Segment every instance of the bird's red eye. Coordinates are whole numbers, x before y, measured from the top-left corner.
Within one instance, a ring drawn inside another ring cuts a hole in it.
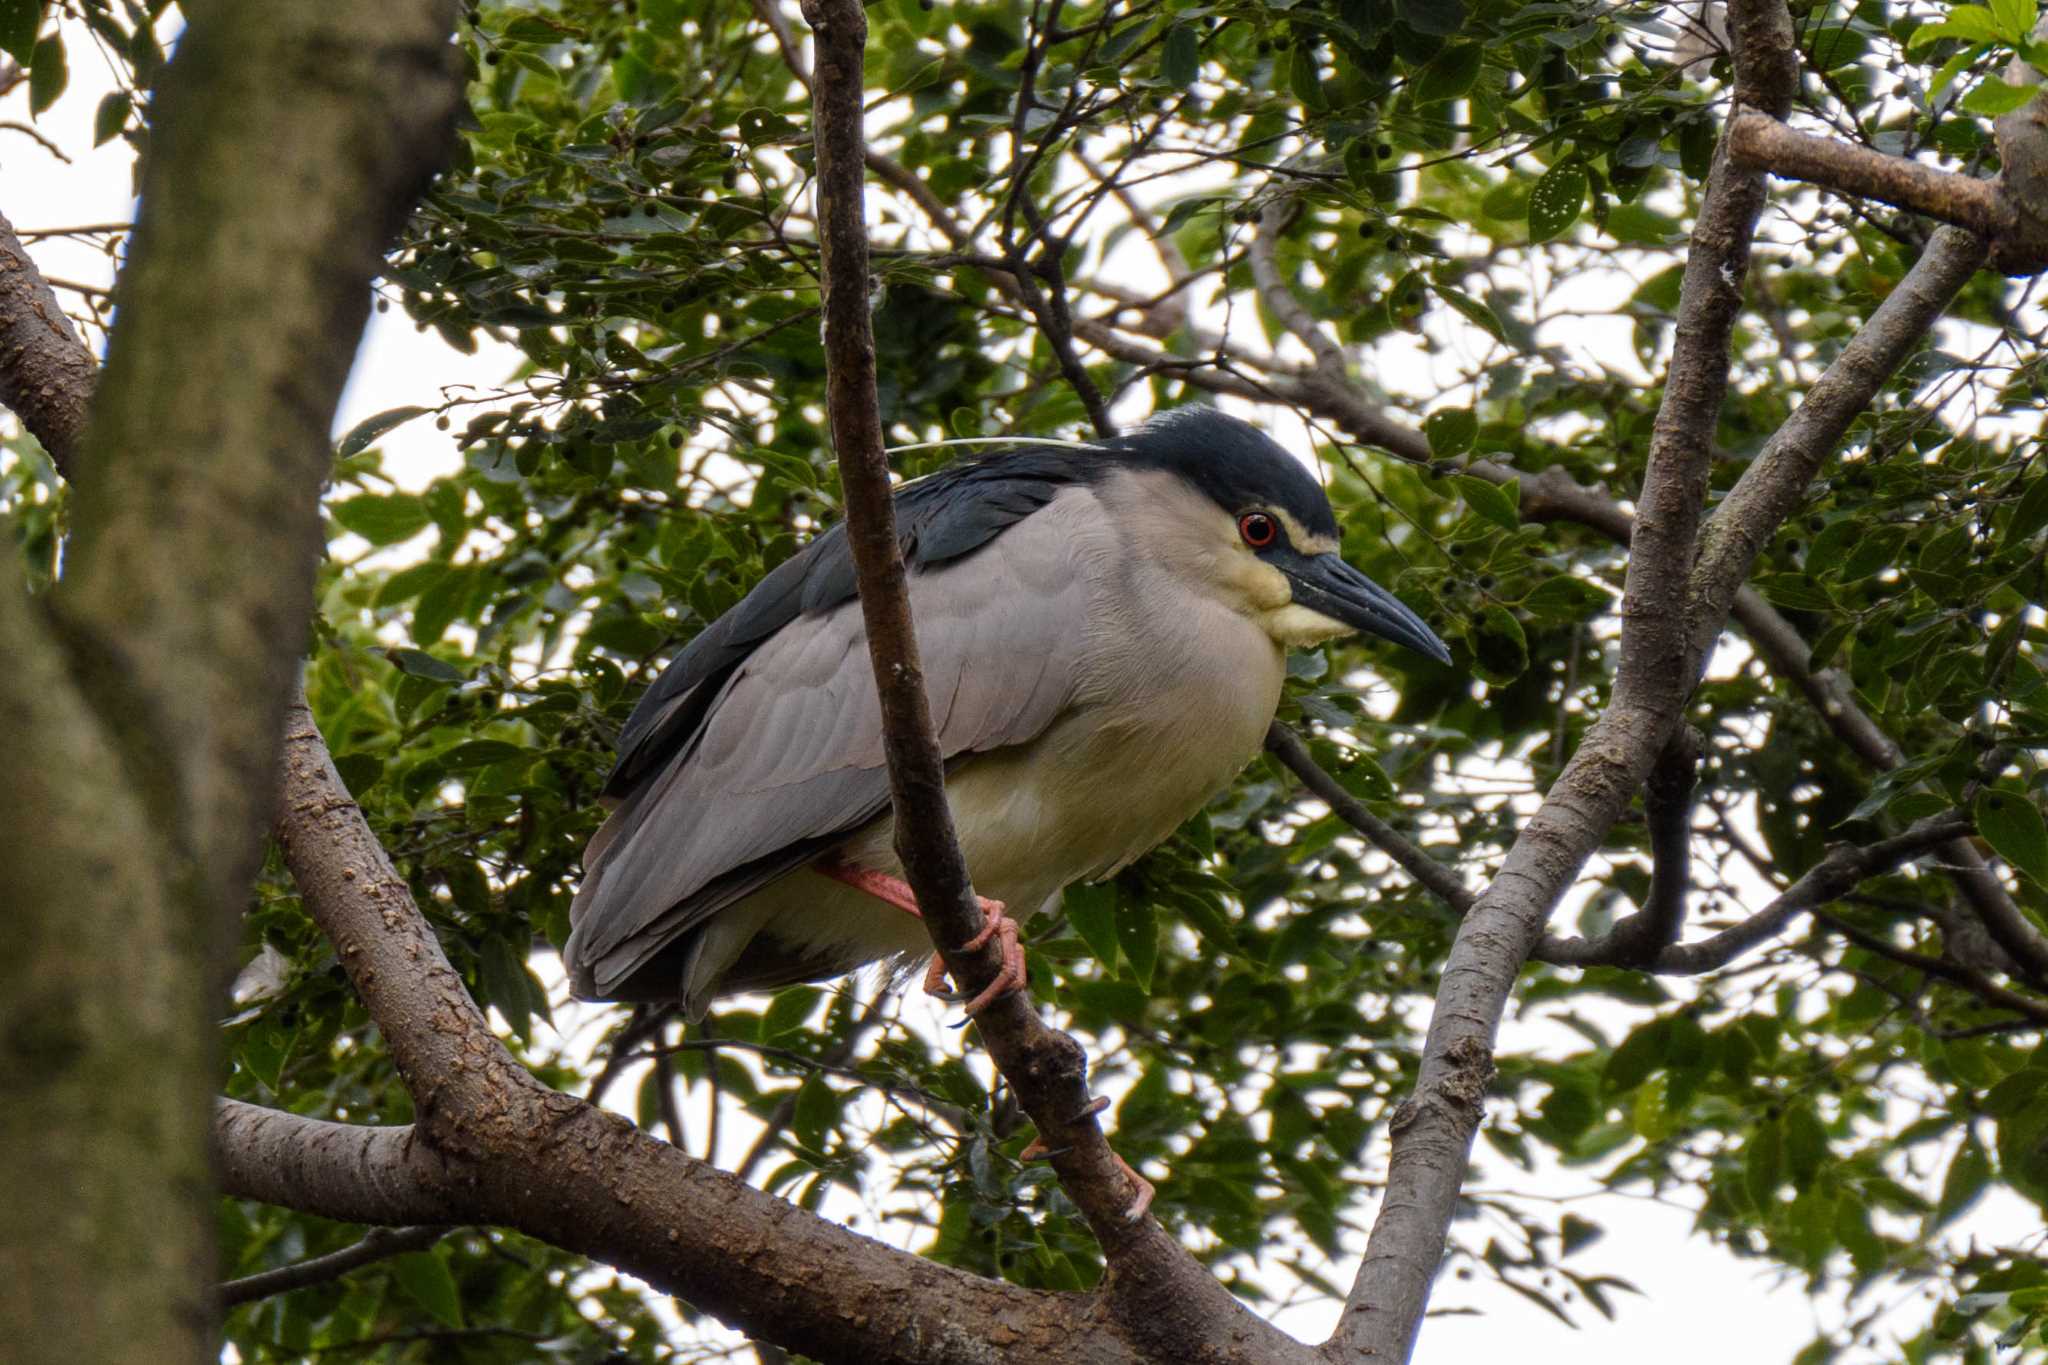
[[[1250,512],[1239,516],[1238,527],[1243,541],[1253,549],[1263,549],[1274,543],[1278,536],[1278,527],[1274,519],[1266,514],[1258,512]]]

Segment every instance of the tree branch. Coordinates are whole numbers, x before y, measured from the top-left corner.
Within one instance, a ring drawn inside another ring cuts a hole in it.
[[[830,418],[866,630],[881,703],[899,856],[943,961],[963,990],[978,992],[996,979],[1002,960],[992,941],[973,954],[960,951],[984,926],[954,832],[911,619],[874,387],[874,351],[868,311],[868,257],[863,188],[864,18],[858,0],[804,0],[803,13],[815,32],[814,109]],[[1055,1171],[1101,1243],[1112,1272],[1104,1288],[1113,1317],[1132,1339],[1160,1358],[1186,1362],[1276,1360],[1303,1353],[1301,1348],[1246,1311],[1155,1220],[1125,1216],[1137,1193],[1101,1134],[1086,1087],[1086,1055],[1074,1040],[1043,1025],[1025,991],[1000,996],[975,1017],[982,1039],[1048,1148]]]
[[[1830,929],[1865,950],[1929,976],[1948,981],[1972,993],[1988,1004],[2011,1010],[2036,1024],[2048,1024],[2048,1003],[2005,988],[1967,965],[1900,949],[1847,923],[1836,915],[1816,912],[1815,918]]]
[[[97,367],[95,360],[77,336],[47,282],[41,276],[6,217],[0,215],[0,403],[13,411],[27,430],[37,438],[65,478],[74,479],[73,463],[81,442]]]
[[[1433,858],[1354,797],[1328,772],[1316,763],[1302,739],[1280,721],[1274,721],[1267,734],[1265,747],[1286,767],[1297,775],[1309,791],[1331,808],[1333,813],[1357,830],[1432,893],[1461,915],[1470,909],[1477,897],[1466,888],[1455,872]]]
[[[1709,442],[1727,380],[1727,343],[1740,300],[1751,232],[1764,199],[1761,176],[1735,167],[1723,143],[1709,176],[1684,275],[1674,351],[1653,435],[1634,531],[1623,605],[1619,665],[1611,700],[1509,852],[1498,876],[1462,921],[1444,969],[1414,1093],[1394,1115],[1387,1192],[1329,1351],[1337,1360],[1407,1359],[1423,1316],[1492,1072],[1491,1045],[1506,999],[1550,912],[1643,780],[1673,730],[1697,672],[1689,656],[1687,574],[1705,495]],[[1739,2],[1730,6],[1738,85],[1750,102],[1782,113],[1794,94],[1784,54],[1793,50],[1792,23],[1782,4]]]
[[[1801,132],[1766,114],[1745,110],[1732,116],[1728,129],[1729,151],[1745,165],[1784,178],[1799,179],[1855,197],[1873,199],[1959,227],[1992,243],[1992,264],[2010,274],[2031,275],[2048,265],[2048,234],[2014,201],[2002,179],[1995,181],[1950,172],[1850,143]]]
[[[696,1160],[584,1101],[549,1090],[518,1065],[494,1035],[343,785],[302,699],[291,709],[277,835],[308,912],[335,946],[340,962],[390,1048],[420,1116],[412,1128],[365,1129],[223,1102],[215,1130],[217,1156],[228,1192],[353,1222],[499,1223],[627,1271],[751,1334],[821,1358],[941,1365],[993,1362],[1134,1362],[1148,1358],[1101,1316],[1094,1295],[1057,1295],[984,1280],[862,1238]],[[963,1320],[987,1325],[985,1339],[961,1331]]]
[[[1333,380],[1343,382],[1348,367],[1342,349],[1295,297],[1277,262],[1277,242],[1292,216],[1298,201],[1289,194],[1275,200],[1261,211],[1257,227],[1248,248],[1247,257],[1259,298],[1282,326],[1308,348],[1322,373]]]
[[[216,1296],[220,1307],[226,1309],[339,1278],[366,1264],[430,1247],[453,1230],[447,1227],[416,1226],[397,1228],[373,1228],[357,1243],[327,1254],[222,1283]]]
[[[204,1116],[217,1075],[215,1015],[223,931],[254,879],[285,680],[309,616],[332,407],[352,360],[384,241],[446,149],[461,88],[451,45],[455,7],[391,0],[351,7],[279,8],[243,0],[196,9],[158,86],[159,133],[143,163],[142,230],[121,277],[119,318],[88,431],[79,425],[93,360],[48,305],[48,291],[10,231],[0,246],[0,363],[8,400],[76,483],[65,575],[48,597],[40,649],[14,654],[6,689],[37,683],[36,719],[14,757],[56,783],[91,775],[91,800],[50,799],[6,826],[28,842],[16,906],[23,988],[4,991],[34,1055],[39,1136],[0,1126],[0,1149],[30,1189],[77,1191],[78,1213],[56,1223],[0,1214],[0,1258],[31,1268],[24,1291],[42,1319],[70,1324],[64,1340],[32,1332],[26,1359],[196,1359],[210,1352],[210,1188]],[[0,635],[23,635],[18,572],[0,582]],[[44,673],[54,643],[63,666]]]
[[[1556,965],[1610,965],[1653,970],[1662,953],[1671,949],[1683,927],[1690,884],[1692,795],[1703,738],[1691,726],[1680,724],[1662,752],[1645,785],[1645,810],[1651,841],[1653,873],[1644,905],[1596,939],[1566,938],[1546,934],[1531,954],[1532,959]]]

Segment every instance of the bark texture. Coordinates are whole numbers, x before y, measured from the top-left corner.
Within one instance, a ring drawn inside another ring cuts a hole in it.
[[[935,943],[962,989],[975,993],[994,979],[1001,961],[993,941],[971,956],[960,951],[983,927],[945,797],[945,769],[931,722],[894,522],[892,494],[876,396],[864,192],[865,19],[858,0],[804,0],[803,13],[817,35],[817,60],[812,76],[831,430],[845,492],[846,520],[882,710],[900,856]],[[1105,1141],[1088,1100],[1085,1054],[1078,1043],[1039,1020],[1027,991],[1017,990],[994,1001],[976,1017],[981,1035],[1049,1151],[1052,1165],[1103,1247],[1110,1271],[1103,1293],[1117,1324],[1150,1358],[1180,1362],[1276,1362],[1307,1356],[1306,1350],[1244,1309],[1155,1219],[1127,1215],[1138,1193]]]
[[[0,215],[0,405],[14,411],[51,456],[62,476],[75,479],[73,462],[82,440],[97,365],[61,309],[55,294],[32,263],[9,221]]]
[[[0,571],[0,717],[15,778],[0,786],[1,872],[16,945],[0,972],[0,1083],[15,1100],[0,1119],[0,1158],[15,1196],[0,1215],[0,1336],[15,1361],[205,1361],[215,1358],[208,1113],[217,1077],[218,948],[260,859],[285,684],[308,622],[331,413],[353,356],[385,239],[447,150],[460,86],[451,45],[454,5],[381,0],[348,7],[243,3],[196,4],[158,91],[157,137],[145,165],[141,220],[89,429],[81,427],[95,368],[10,233],[0,235],[0,364],[7,400],[78,485],[64,578],[44,604],[28,600],[15,565]]]

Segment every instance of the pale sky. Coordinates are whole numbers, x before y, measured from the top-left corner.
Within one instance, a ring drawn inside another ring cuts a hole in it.
[[[1691,1212],[1640,1198],[1599,1193],[1585,1177],[1553,1168],[1525,1175],[1482,1146],[1483,1186],[1562,1203],[1550,1218],[1568,1207],[1606,1227],[1607,1235],[1568,1262],[1582,1274],[1616,1274],[1633,1282],[1645,1296],[1616,1295],[1619,1321],[1610,1323],[1580,1306],[1578,1331],[1483,1277],[1442,1282],[1416,1358],[1425,1365],[1451,1365],[1479,1359],[1571,1359],[1578,1365],[1723,1365],[1729,1361],[1787,1361],[1813,1337],[1816,1311],[1795,1281],[1782,1283],[1764,1263],[1738,1260],[1693,1233]],[[122,142],[91,150],[91,116],[109,83],[90,42],[72,45],[70,90],[35,128],[74,159],[63,165],[20,132],[0,126],[0,210],[22,231],[127,220],[130,214],[130,155]],[[401,405],[434,403],[443,384],[491,384],[508,376],[515,356],[486,343],[478,357],[463,356],[395,311],[374,316],[335,423],[337,435],[372,413]],[[382,443],[393,471],[414,486],[459,465],[452,438],[423,421],[408,424]],[[52,237],[31,242],[31,251],[47,276],[104,287],[113,263],[90,245]],[[2038,1218],[2015,1200],[1984,1214],[1986,1236],[2014,1237],[2038,1228]],[[1281,1325],[1312,1341],[1328,1333],[1335,1304],[1289,1311]],[[1510,1017],[1507,1046],[1530,1037],[1554,1037],[1556,1026]],[[0,123],[29,121],[25,86],[0,102]],[[1325,1268],[1337,1283],[1349,1283],[1355,1263]],[[928,1009],[936,1026],[941,1006],[920,1000],[906,1006],[906,1014]],[[590,1006],[557,1017],[572,1034]],[[1840,1307],[1830,1301],[1816,1307],[1830,1321],[1839,1321]],[[1901,1318],[1909,1330],[1924,1320],[1924,1308]],[[66,308],[83,312],[78,294],[62,293]],[[869,1233],[889,1238],[889,1230],[858,1219]],[[971,1046],[967,1034],[948,1033],[955,1046]],[[1278,1272],[1266,1277],[1275,1289],[1288,1283]],[[613,1094],[631,1097],[635,1087],[626,1083]]]

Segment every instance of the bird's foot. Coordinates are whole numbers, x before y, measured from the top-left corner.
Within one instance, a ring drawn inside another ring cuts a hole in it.
[[[1122,1216],[1128,1222],[1135,1222],[1147,1212],[1156,1195],[1156,1187],[1112,1149],[1110,1154],[1131,1185],[1134,1195]],[[1020,1160],[1029,1161],[1051,1156],[1052,1152],[1041,1137],[1035,1137],[1020,1154]],[[1110,1100],[1104,1096],[1095,1098],[1074,1120],[1099,1113],[1108,1107]]]
[[[979,896],[975,897],[984,917],[984,927],[960,951],[975,951],[995,936],[1001,944],[1003,966],[995,980],[963,1008],[970,1019],[998,997],[1024,986],[1027,982],[1025,959],[1016,922],[1007,916],[1002,902]],[[815,871],[865,893],[915,917],[923,917],[911,888],[899,877],[827,858],[812,865]],[[924,986],[928,993],[951,1002],[958,996],[946,987],[946,970],[942,959],[934,956]]]
[[[994,938],[999,942],[1003,965],[994,980],[962,1008],[970,1019],[1000,996],[1023,988],[1027,983],[1026,961],[1016,922],[1007,915],[1002,903],[978,897],[984,917],[983,928],[959,950],[966,953],[977,950]],[[959,997],[946,986],[947,971],[943,958],[935,956],[930,963],[924,985],[927,994],[950,1001]]]

